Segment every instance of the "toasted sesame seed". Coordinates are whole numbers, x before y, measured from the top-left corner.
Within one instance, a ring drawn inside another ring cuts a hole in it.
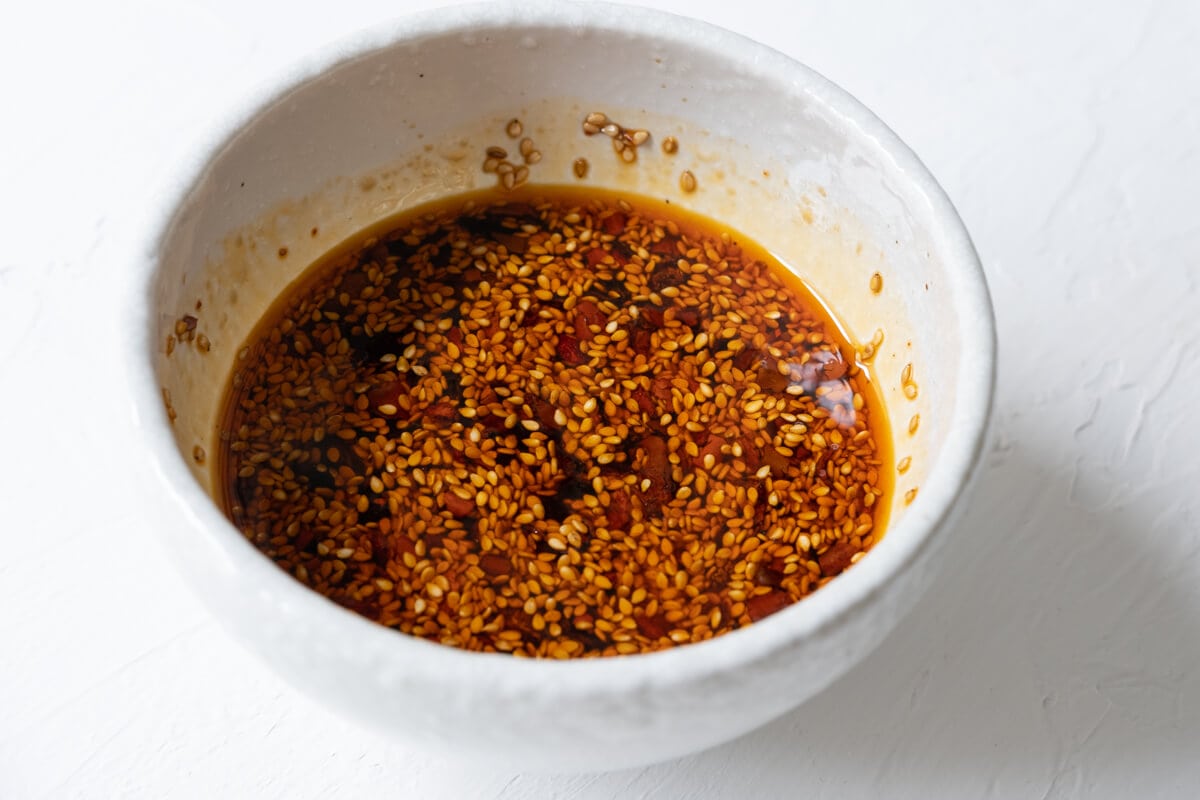
[[[230,430],[222,432],[221,473],[240,483],[227,512],[259,548],[310,587],[385,625],[448,645],[550,659],[640,652],[699,641],[744,626],[816,590],[878,540],[877,515],[894,476],[868,427],[873,409],[864,402],[865,375],[815,371],[803,364],[837,355],[839,343],[778,273],[746,257],[732,236],[693,232],[633,202],[566,203],[521,196],[490,200],[470,210],[487,226],[438,211],[352,251],[353,270],[328,277],[327,294],[296,294],[300,311],[274,323],[240,358]],[[517,185],[529,177],[525,165],[498,160],[495,170]],[[647,139],[623,127],[615,139],[631,154]],[[521,138],[521,157],[537,152]]]
[[[524,130],[523,125],[519,119],[513,117],[507,124],[505,129],[508,136],[515,139],[521,136]]]
[[[694,192],[697,187],[697,182],[693,173],[689,170],[685,170],[680,177],[680,186],[683,191],[689,193]]]
[[[667,154],[675,154],[678,150],[678,140],[673,136],[668,136],[663,139],[662,146],[663,152]]]
[[[883,278],[880,272],[876,272],[872,274],[870,281],[870,291],[874,294],[878,294],[882,291],[883,283]]]

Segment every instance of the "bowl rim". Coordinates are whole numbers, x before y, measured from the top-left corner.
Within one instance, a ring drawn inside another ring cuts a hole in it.
[[[944,190],[908,146],[857,99],[804,64],[772,48],[712,24],[661,11],[617,4],[525,1],[443,7],[384,21],[329,44],[244,92],[231,111],[185,148],[186,154],[147,205],[139,254],[128,286],[123,356],[132,397],[131,424],[147,453],[147,465],[181,517],[248,580],[324,632],[350,643],[376,663],[390,664],[423,684],[476,685],[489,692],[498,688],[562,697],[607,694],[693,682],[757,661],[828,631],[847,615],[877,599],[927,551],[978,467],[992,414],[996,365],[996,338],[992,306],[982,267],[965,227]],[[700,642],[651,653],[560,661],[471,652],[403,634],[361,617],[303,586],[262,554],[228,521],[196,481],[171,432],[154,367],[153,294],[160,249],[188,198],[202,182],[209,167],[253,120],[297,89],[330,70],[406,42],[501,28],[576,29],[582,26],[609,35],[650,36],[731,60],[783,90],[802,92],[826,108],[912,186],[911,198],[925,203],[938,250],[955,268],[948,271],[951,299],[960,311],[959,341],[964,356],[955,387],[957,401],[940,454],[905,516],[860,563],[810,596],[753,625]]]

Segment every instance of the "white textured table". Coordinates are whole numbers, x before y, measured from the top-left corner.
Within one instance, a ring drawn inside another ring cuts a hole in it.
[[[1200,435],[1194,411],[1200,400],[1200,6],[1191,1],[1025,4],[1023,8],[968,9],[960,2],[860,3],[655,2],[747,34],[798,57],[857,95],[913,146],[945,185],[975,237],[994,292],[1002,352],[997,424],[976,499],[951,547],[947,574],[881,649],[825,693],[761,731],[700,756],[641,770],[594,776],[536,777],[430,760],[344,722],[295,692],[230,642],[175,578],[138,511],[139,488],[125,479],[137,450],[113,439],[106,421],[124,412],[113,365],[113,301],[147,195],[213,111],[225,109],[227,87],[272,73],[318,44],[406,8],[404,2],[139,2],[9,11],[0,33],[0,444],[0,797],[428,797],[432,798],[783,797],[889,798],[1192,797],[1200,784]]]

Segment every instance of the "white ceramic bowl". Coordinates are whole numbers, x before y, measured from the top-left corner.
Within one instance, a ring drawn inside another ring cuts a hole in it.
[[[245,102],[241,112],[219,128],[158,204],[131,307],[129,354],[138,439],[148,450],[158,530],[192,585],[234,635],[290,681],[330,706],[423,746],[551,771],[611,769],[667,759],[731,739],[793,708],[834,680],[878,644],[925,588],[980,454],[988,424],[994,377],[994,329],[985,282],[971,243],[950,202],[916,157],[866,108],[806,67],[749,40],[695,21],[627,7],[557,3],[455,7],[386,24],[324,52]],[[267,305],[312,259],[373,221],[416,203],[492,183],[479,169],[485,146],[505,142],[504,121],[521,118],[545,156],[530,180],[576,184],[570,165],[580,155],[593,164],[586,183],[670,198],[739,229],[794,265],[862,342],[880,328],[886,336],[873,365],[894,428],[896,457],[912,456],[912,468],[897,479],[888,535],[860,563],[806,600],[745,629],[706,642],[655,654],[561,663],[470,653],[405,636],[367,621],[304,588],[253,548],[210,500],[219,399],[242,343]],[[648,146],[634,168],[619,164],[604,137],[583,137],[579,122],[593,109],[681,144],[674,157]],[[184,314],[194,315],[212,350],[180,347],[168,358],[164,340]],[[915,401],[903,396],[899,375],[910,362],[921,391]],[[700,189],[687,196],[678,189],[682,169],[695,172]],[[876,270],[885,277],[878,297],[867,287]],[[911,505],[898,499],[915,486],[921,490]],[[916,412],[922,421],[912,436],[907,425]]]

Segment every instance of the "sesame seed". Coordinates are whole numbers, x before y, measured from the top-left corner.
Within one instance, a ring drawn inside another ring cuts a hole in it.
[[[497,193],[465,210],[418,211],[343,258],[350,268],[324,274],[322,288],[294,294],[297,311],[263,321],[264,335],[241,349],[219,458],[227,513],[257,547],[311,588],[384,625],[447,645],[533,657],[615,656],[683,645],[742,627],[815,591],[879,539],[877,514],[896,474],[873,438],[867,376],[822,366],[848,351],[781,270],[747,256],[735,237],[686,226],[631,199],[548,200],[523,189],[509,201]],[[516,189],[528,179],[533,140],[514,136],[523,163],[509,163],[507,152],[493,164],[499,185]],[[632,154],[651,137],[605,118],[600,126],[617,125],[613,149]]]

